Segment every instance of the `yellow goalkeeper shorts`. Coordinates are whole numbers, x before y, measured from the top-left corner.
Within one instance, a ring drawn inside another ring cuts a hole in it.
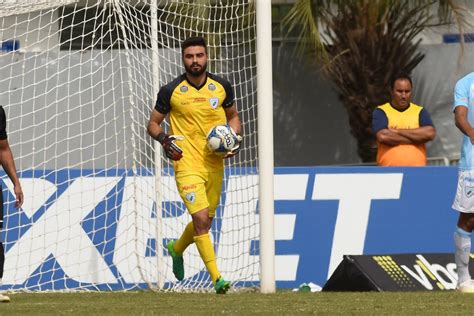
[[[193,214],[209,207],[209,216],[213,218],[220,198],[222,185],[223,173],[222,171],[216,172],[196,172],[182,171],[175,174],[178,191],[190,214]]]

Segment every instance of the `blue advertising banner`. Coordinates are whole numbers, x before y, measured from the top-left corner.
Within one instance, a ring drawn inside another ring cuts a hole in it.
[[[276,168],[275,212],[277,217],[283,214],[295,214],[295,219],[292,238],[276,241],[276,255],[298,255],[297,269],[294,273],[294,280],[277,281],[277,287],[294,287],[304,282],[312,282],[323,285],[341,261],[344,255],[442,252],[453,252],[453,235],[458,215],[451,207],[457,185],[457,169],[453,167],[395,168],[365,167],[361,168],[314,167],[316,168]],[[276,230],[284,228],[276,226]]]
[[[395,168],[361,167],[295,167],[291,168],[275,168],[275,211],[276,279],[278,288],[293,288],[302,283],[312,282],[322,286],[340,263],[344,255],[426,253],[451,253],[453,249],[453,234],[458,214],[451,208],[457,184],[457,168],[451,167]],[[137,198],[131,184],[140,182],[142,187],[152,189],[154,179],[149,173],[136,180],[125,170],[108,171],[59,170],[46,173],[22,173],[22,181],[27,198],[33,196],[21,211],[14,209],[11,202],[6,203],[4,229],[2,233],[6,254],[6,262],[3,288],[42,290],[80,287],[87,288],[88,284],[99,284],[90,289],[128,289],[140,283],[141,275],[132,267],[144,264],[150,272],[156,270],[156,239],[152,239],[156,231],[146,225],[147,218],[151,220],[156,217],[152,201],[152,192],[145,198]],[[249,234],[250,241],[244,243],[246,260],[251,263],[252,251],[258,243],[258,233],[253,227]],[[143,258],[138,261],[126,250],[134,237],[143,243]],[[142,235],[135,236],[130,228],[131,213],[144,219],[138,230]],[[94,262],[94,270],[101,273],[88,274],[88,264],[78,265],[78,259],[103,256]],[[11,185],[3,181],[5,201],[12,201]],[[221,231],[240,230],[229,226],[235,221],[223,221]],[[229,176],[224,186],[232,186],[234,191],[242,181],[234,181]],[[171,237],[165,229],[163,239],[176,238],[182,229],[176,229]],[[258,216],[258,203],[248,203],[254,214]],[[192,271],[187,271],[190,275],[200,273],[202,266],[198,266]],[[137,200],[144,210],[134,210]],[[227,203],[220,212],[226,215]],[[241,258],[233,255],[236,265]],[[248,182],[255,176],[246,174]],[[218,246],[217,255],[224,250]],[[223,195],[223,201],[232,199]]]

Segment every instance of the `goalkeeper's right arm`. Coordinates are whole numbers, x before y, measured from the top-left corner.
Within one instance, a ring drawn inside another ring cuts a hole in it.
[[[160,125],[165,118],[166,115],[159,112],[155,109],[151,113],[149,122],[147,128],[149,135],[154,139],[160,142],[164,149],[165,155],[170,159],[175,160],[179,160],[183,157],[183,152],[179,146],[176,143],[177,140],[182,140],[185,138],[183,136],[166,134],[163,130]]]
[[[162,132],[157,136],[156,140],[160,142],[163,147],[165,151],[165,153],[168,158],[176,161],[181,159],[183,155],[182,156],[183,152],[182,150],[176,143],[177,140],[183,140],[184,138],[183,136],[177,135],[170,135],[163,132]]]

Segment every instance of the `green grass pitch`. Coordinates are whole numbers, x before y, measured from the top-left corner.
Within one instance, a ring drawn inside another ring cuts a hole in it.
[[[202,315],[229,314],[242,315],[257,314],[280,315],[315,314],[363,314],[434,315],[446,314],[472,315],[474,311],[474,294],[463,294],[452,291],[448,292],[406,292],[402,293],[388,292],[383,293],[369,292],[340,292],[302,293],[286,291],[279,291],[275,294],[245,293],[232,293],[225,295],[221,295],[202,293],[156,293],[149,291],[142,292],[68,293],[18,293],[10,295],[12,302],[0,304],[0,315],[139,315]]]

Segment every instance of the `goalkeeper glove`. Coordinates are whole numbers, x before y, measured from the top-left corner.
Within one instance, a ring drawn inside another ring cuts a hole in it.
[[[184,140],[184,137],[179,135],[170,135],[163,132],[162,132],[157,136],[156,140],[160,142],[164,149],[165,153],[168,158],[173,160],[176,161],[181,159],[183,155],[182,156],[183,152],[182,150],[176,143],[176,141],[183,140]]]
[[[236,137],[237,142],[236,143],[232,149],[226,154],[225,158],[231,157],[234,156],[240,151],[241,143],[243,139],[241,135],[240,134],[236,134],[232,128],[230,128]]]

